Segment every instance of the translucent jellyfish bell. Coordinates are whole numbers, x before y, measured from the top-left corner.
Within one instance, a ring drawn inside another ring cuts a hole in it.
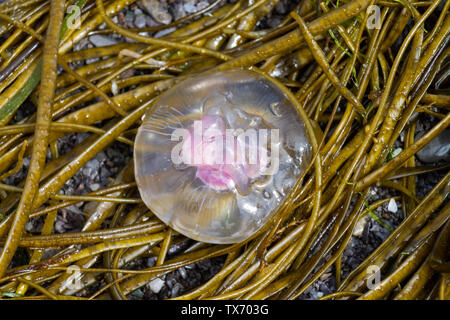
[[[267,223],[282,203],[310,161],[311,148],[304,124],[294,105],[276,85],[258,73],[241,70],[231,70],[202,75],[184,80],[160,96],[146,114],[135,141],[135,175],[141,196],[146,205],[164,222],[179,232],[195,240],[212,243],[234,243],[246,240]]]

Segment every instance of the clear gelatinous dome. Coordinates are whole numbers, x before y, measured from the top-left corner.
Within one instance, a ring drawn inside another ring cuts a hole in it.
[[[146,205],[164,222],[179,232],[195,240],[213,243],[233,243],[245,240],[254,234],[271,218],[290,191],[310,161],[311,148],[304,124],[294,105],[276,85],[258,73],[244,70],[231,70],[202,75],[184,80],[160,96],[146,114],[135,141],[135,175],[141,196]]]

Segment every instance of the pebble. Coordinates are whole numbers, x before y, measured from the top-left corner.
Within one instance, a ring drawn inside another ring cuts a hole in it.
[[[34,223],[31,220],[27,221],[27,222],[25,226],[25,229],[26,231],[31,233],[34,229]]]
[[[149,259],[148,257],[146,264],[148,268],[153,267],[156,263],[157,258],[155,257],[150,257]]]
[[[274,16],[271,20],[268,21],[268,25],[270,28],[274,28],[280,25],[282,19],[278,16]]]
[[[141,299],[144,297],[144,294],[141,289],[136,289],[138,290],[133,291],[131,294],[136,297],[136,298]]]
[[[282,14],[282,15],[286,14],[288,10],[288,6],[287,1],[279,1],[276,6],[275,9],[275,10],[278,14]]]
[[[172,12],[175,20],[177,20],[186,16],[186,11],[185,13],[184,7],[182,3],[177,2],[173,4],[173,8]]]
[[[183,2],[183,7],[185,11],[185,12],[189,13],[193,13],[197,11],[196,2],[198,1],[194,0],[187,0]]]
[[[330,294],[331,292],[331,291],[327,284],[325,283],[321,283],[319,287],[320,291],[319,291],[318,295],[321,294],[323,295],[319,296],[320,297],[326,294]]]
[[[89,37],[89,41],[95,46],[97,47],[101,47],[113,45],[118,43],[118,41],[116,39],[109,37],[101,35],[93,35]]]
[[[184,267],[180,267],[178,270],[180,274],[183,279],[186,279],[187,277],[186,269]]]
[[[354,228],[353,232],[353,236],[359,237],[362,235],[368,220],[368,217],[366,216],[362,216],[357,222]]]
[[[176,283],[171,290],[171,296],[174,297],[178,296],[180,292],[181,292],[183,288],[181,284],[180,283]]]
[[[65,233],[67,230],[67,226],[64,222],[64,221],[58,219],[55,223],[54,226],[54,230],[58,233]]]
[[[156,278],[150,282],[149,285],[152,292],[156,293],[156,294],[160,292],[160,291],[164,285],[164,281],[159,278]]]
[[[126,13],[125,17],[127,22],[129,23],[133,21],[134,15],[135,14],[131,11],[129,9]]]
[[[169,28],[162,30],[158,31],[154,36],[155,38],[159,38],[164,36],[176,30],[176,27],[171,27],[173,28]]]
[[[100,162],[99,160],[94,158],[90,160],[86,163],[85,168],[89,168],[94,170],[98,170],[99,166],[100,166]]]
[[[450,162],[450,127],[443,131],[443,132],[428,143],[425,147],[420,150],[416,154],[420,161],[427,163],[434,163],[440,161]]]
[[[206,1],[201,1],[196,5],[197,11],[198,11],[203,9],[209,6],[209,3]]]
[[[197,11],[197,9],[195,5],[192,5],[187,3],[183,5],[184,10],[188,13],[193,13]]]
[[[325,281],[327,279],[332,276],[332,273],[325,273],[321,275],[320,278],[321,281]]]
[[[153,0],[141,0],[140,3],[141,7],[147,12],[158,22],[162,24],[168,24],[172,21],[172,17],[168,10],[168,7],[167,2],[163,1]]]
[[[165,283],[169,289],[172,289],[174,286],[176,282],[176,278],[175,280],[174,275],[175,274],[171,273],[167,275]]]
[[[136,15],[136,17],[134,21],[134,25],[138,28],[143,28],[147,25],[145,15],[141,14],[138,15]]]

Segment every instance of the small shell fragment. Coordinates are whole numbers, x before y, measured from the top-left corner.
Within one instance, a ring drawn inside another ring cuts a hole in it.
[[[388,211],[394,213],[396,213],[398,209],[396,201],[395,202],[394,198],[391,198],[388,204]]]

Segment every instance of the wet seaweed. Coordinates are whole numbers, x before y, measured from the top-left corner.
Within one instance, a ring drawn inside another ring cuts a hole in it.
[[[220,270],[205,282],[169,297],[178,299],[297,299],[320,277],[331,270],[335,273],[336,290],[320,299],[450,299],[449,271],[450,211],[448,199],[450,176],[446,162],[424,165],[414,156],[448,128],[450,103],[448,89],[449,1],[376,0],[300,1],[273,27],[265,22],[280,1],[274,0],[213,1],[206,8],[169,24],[143,28],[128,28],[113,18],[137,0],[80,0],[76,1],[10,0],[0,4],[0,278],[2,296],[11,299],[128,299],[160,277],[209,259],[221,259]],[[211,70],[226,70],[233,68],[245,68],[258,72],[281,88],[294,104],[305,123],[313,147],[313,159],[271,221],[249,241],[230,245],[216,245],[196,242],[185,238],[162,223],[143,204],[134,181],[132,158],[128,160],[107,184],[89,192],[63,194],[64,185],[92,159],[113,143],[132,145],[142,117],[157,96],[183,79]],[[347,275],[342,270],[343,254],[360,222],[393,197],[370,201],[369,190],[380,186],[394,191],[402,209],[401,221],[375,250]],[[76,205],[85,217],[81,231],[56,233],[55,223],[65,208]],[[114,34],[129,42],[79,50],[77,43],[94,34]],[[88,137],[62,153],[57,142],[75,132],[85,132]],[[440,177],[425,195],[419,194],[417,176],[438,173]],[[424,113],[432,119],[432,125],[420,136],[415,134]],[[42,219],[38,234],[27,231],[26,224],[34,219]],[[145,268],[136,262],[143,258],[154,258],[154,264]],[[20,264],[11,263],[24,249],[27,253]],[[373,281],[376,272],[383,276],[378,281]],[[28,173],[12,180],[22,170]]]

